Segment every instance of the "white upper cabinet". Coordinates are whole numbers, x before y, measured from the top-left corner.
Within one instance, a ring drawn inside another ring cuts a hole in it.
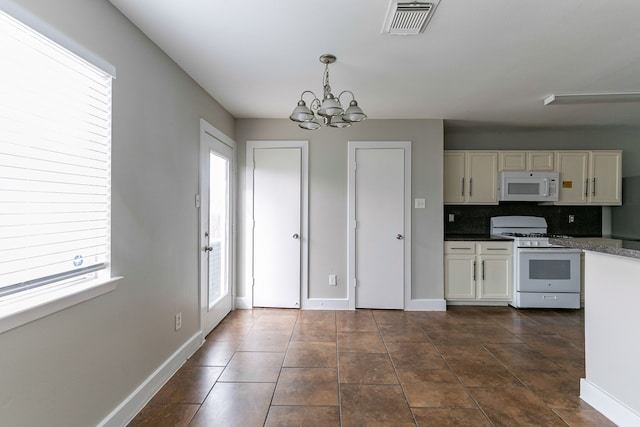
[[[559,200],[553,203],[557,205],[586,205],[613,206],[622,204],[621,188],[622,178],[622,150],[568,150],[564,151],[520,150],[490,151],[484,150],[444,150],[444,204],[470,204],[487,205],[498,204],[498,171],[520,171],[525,172],[554,171],[560,173]]]
[[[443,196],[445,204],[464,204],[466,199],[465,186],[466,181],[465,172],[465,161],[466,157],[465,152],[451,151],[444,151],[444,189]]]
[[[588,182],[589,152],[577,151],[557,152],[557,163],[560,181],[559,188],[559,200],[555,204],[586,204],[588,201],[588,192],[587,194]]]
[[[499,151],[499,171],[526,171],[527,165],[527,157],[525,151]]]
[[[589,200],[591,204],[606,205],[622,205],[621,188],[621,178],[622,160],[620,151],[599,151],[591,153],[590,162],[590,189]]]
[[[498,204],[497,177],[498,153],[487,151],[462,151],[450,150],[444,152],[444,204]]]
[[[554,171],[555,153],[554,151],[526,151],[519,150],[515,151],[499,151],[499,171]]]
[[[555,151],[528,151],[527,154],[527,167],[529,171],[555,171]]]
[[[557,152],[557,167],[560,174],[560,188],[558,205],[622,205],[621,194],[621,151],[617,150],[610,151],[563,151]]]

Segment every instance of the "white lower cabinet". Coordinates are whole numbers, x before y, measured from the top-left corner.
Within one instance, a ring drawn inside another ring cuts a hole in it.
[[[476,241],[444,241],[444,260],[445,300],[455,302],[480,303],[498,303],[509,302],[512,297],[513,271],[512,242]]]

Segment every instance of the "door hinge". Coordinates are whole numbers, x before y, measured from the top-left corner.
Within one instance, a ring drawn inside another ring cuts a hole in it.
[[[201,206],[201,196],[198,194],[196,194],[195,197],[195,206],[196,208],[200,208]]]

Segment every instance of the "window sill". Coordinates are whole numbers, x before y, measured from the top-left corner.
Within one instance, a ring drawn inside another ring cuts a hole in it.
[[[0,302],[0,333],[2,333],[46,316],[115,290],[122,277],[115,277],[107,279],[97,280],[79,284],[70,284],[27,294],[8,298]]]

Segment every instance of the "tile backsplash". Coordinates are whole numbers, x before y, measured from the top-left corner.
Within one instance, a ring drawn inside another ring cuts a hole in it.
[[[548,233],[553,234],[560,234],[574,236],[602,236],[602,207],[598,206],[546,206],[535,203],[504,202],[498,205],[483,206],[467,205],[444,205],[444,228],[445,234],[453,235],[460,234],[488,234],[490,230],[490,218],[494,216],[513,215],[540,216],[546,218],[548,225]],[[574,216],[574,223],[569,223],[569,215]],[[454,215],[454,222],[449,222],[450,214]]]

